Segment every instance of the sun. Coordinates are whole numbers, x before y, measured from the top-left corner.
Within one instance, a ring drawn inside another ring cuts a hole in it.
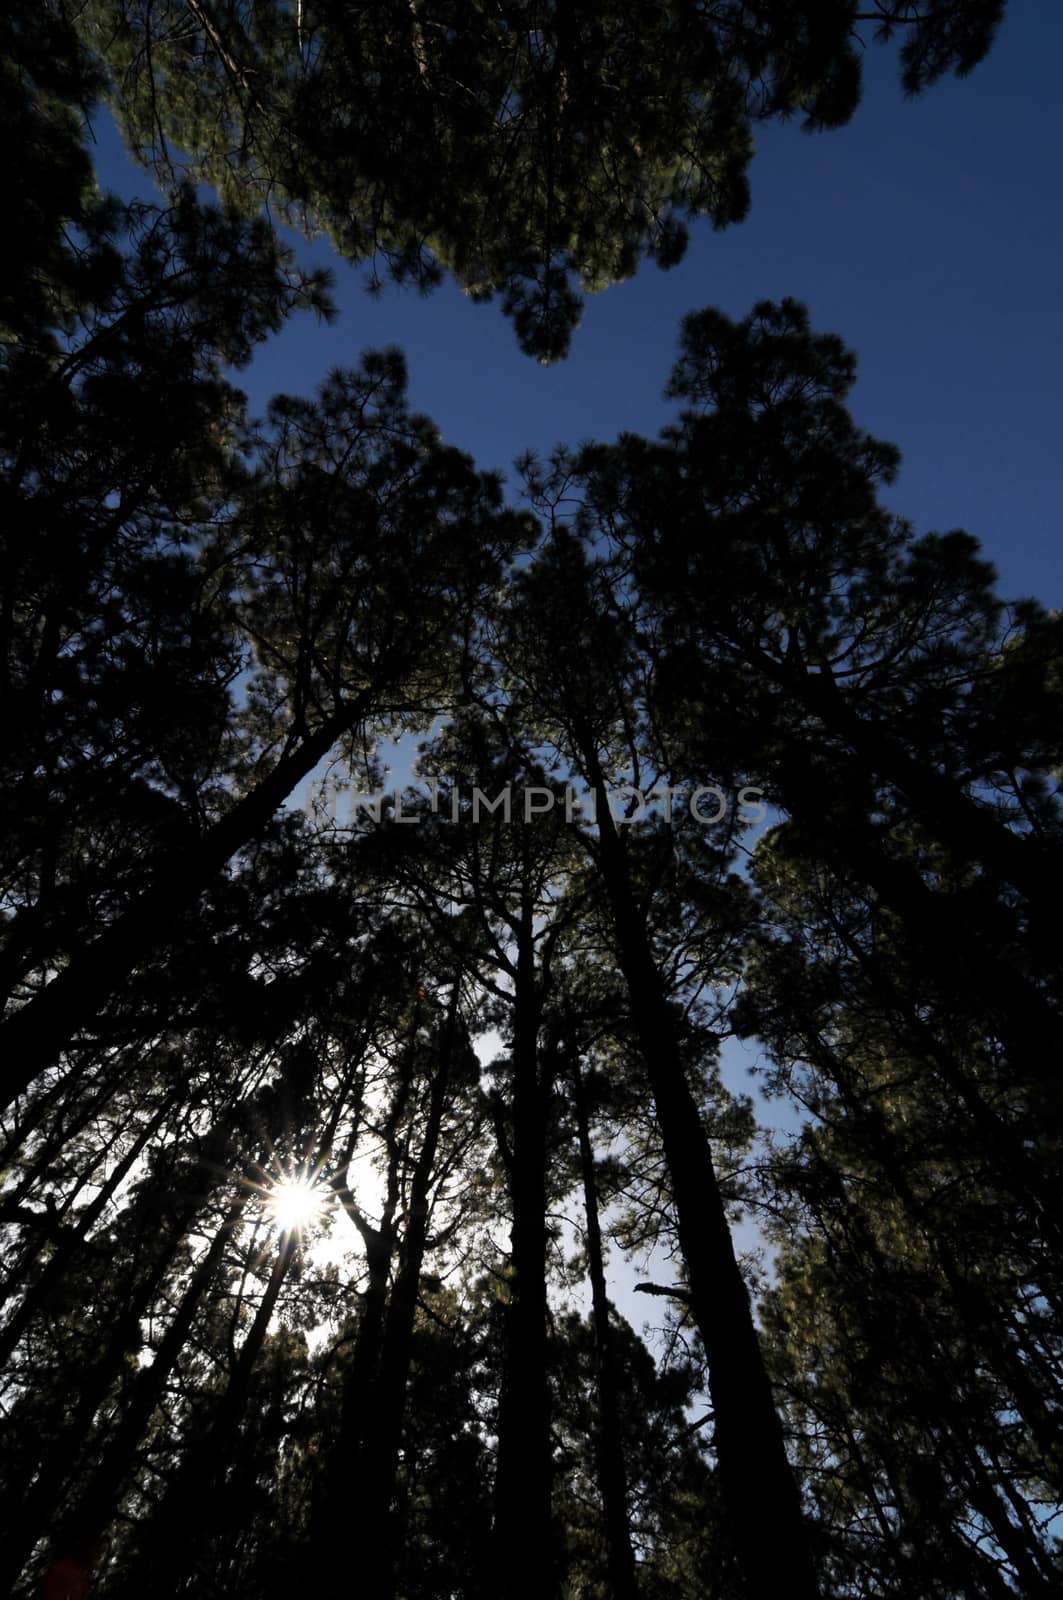
[[[326,1197],[322,1187],[305,1177],[294,1176],[280,1179],[270,1186],[267,1196],[266,1209],[277,1231],[283,1233],[299,1232],[321,1218]]]

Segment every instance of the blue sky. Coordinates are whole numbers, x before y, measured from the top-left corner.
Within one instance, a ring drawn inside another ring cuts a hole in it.
[[[739,317],[759,298],[793,295],[809,304],[815,326],[837,332],[858,352],[861,373],[851,403],[861,425],[901,446],[904,466],[889,500],[921,530],[964,526],[977,535],[999,570],[1004,594],[1033,593],[1048,604],[1063,605],[1063,454],[1058,437],[1063,365],[1063,206],[1061,202],[1063,7],[1040,0],[1014,0],[988,59],[966,80],[947,79],[916,101],[902,99],[893,50],[868,49],[865,97],[849,127],[811,136],[794,125],[763,128],[752,170],[753,205],[748,221],[719,235],[698,223],[685,262],[667,274],[649,264],[632,280],[590,300],[568,361],[546,369],[521,354],[497,305],[474,306],[450,282],[427,298],[391,286],[376,300],[363,290],[364,271],[336,259],[327,243],[299,244],[303,259],[334,264],[341,317],[330,329],[299,317],[260,353],[242,379],[257,411],[276,390],[311,391],[332,365],[352,364],[365,347],[396,342],[408,355],[412,404],[434,416],[447,439],[472,453],[480,465],[507,469],[522,450],[634,430],[653,434],[671,413],[660,396],[675,354],[679,319],[688,310],[712,303]],[[136,179],[113,131],[99,118],[97,152],[103,181],[126,192]]]

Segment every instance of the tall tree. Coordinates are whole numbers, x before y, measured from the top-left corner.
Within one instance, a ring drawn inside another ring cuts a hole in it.
[[[505,659],[535,712],[586,785],[595,801],[594,862],[611,916],[617,963],[623,974],[669,1171],[693,1315],[706,1351],[723,1493],[735,1526],[741,1566],[751,1593],[781,1580],[780,1549],[764,1545],[760,1520],[767,1513],[785,1533],[787,1581],[797,1592],[813,1596],[819,1592],[796,1487],[759,1349],[749,1296],[738,1265],[711,1149],[690,1084],[682,1039],[647,924],[647,902],[638,892],[637,854],[626,842],[613,810],[612,780],[640,755],[631,738],[638,714],[631,692],[639,677],[625,631],[624,590],[612,589],[605,564],[591,560],[570,530],[555,526],[549,546],[520,579]]]

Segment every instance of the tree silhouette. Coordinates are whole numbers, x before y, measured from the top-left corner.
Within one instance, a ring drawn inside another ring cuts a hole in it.
[[[685,319],[664,432],[525,458],[523,507],[408,407],[402,354],[381,350],[250,420],[234,376],[296,310],[331,314],[325,277],[302,272],[258,212],[265,197],[324,220],[352,255],[425,280],[443,265],[477,295],[502,292],[528,349],[557,356],[579,311],[575,293],[680,251],[682,216],[741,212],[751,122],[792,110],[819,124],[848,117],[858,96],[854,28],[898,38],[908,88],[977,62],[997,21],[997,4],[664,7],[637,24],[613,7],[110,5],[32,12],[19,1],[1,21],[15,229],[3,287],[0,954],[3,1015],[0,1572],[14,1594],[280,1598],[336,1582],[378,1600],[515,1596],[746,1600],[780,1592],[852,1600],[1055,1595],[1061,1579],[1060,1043],[1063,1002],[1054,928],[1061,867],[1061,619],[1032,600],[1005,601],[970,534],[918,533],[880,501],[899,459],[848,414],[855,358],[792,300]],[[99,195],[83,145],[84,117],[106,92],[148,161],[220,182],[220,208],[182,182],[155,206]],[[753,1101],[726,1088],[720,1050],[735,1036],[759,1041],[766,1089],[797,1113],[791,1134],[758,1135]],[[381,740],[420,734],[416,782],[382,802]],[[615,1270],[636,1271],[658,1331],[640,1335],[622,1313]],[[293,1186],[306,1207],[299,1226],[280,1221]],[[308,781],[335,803],[291,804]],[[760,1262],[736,1224],[759,1222]]]

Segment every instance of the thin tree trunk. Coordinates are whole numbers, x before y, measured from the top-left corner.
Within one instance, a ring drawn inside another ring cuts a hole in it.
[[[79,1374],[75,1399],[69,1418],[39,1458],[38,1474],[18,1501],[13,1495],[6,1496],[5,1519],[15,1531],[11,1537],[17,1544],[24,1532],[32,1532],[32,1542],[44,1532],[65,1485],[76,1477],[97,1413],[118,1379],[130,1353],[138,1345],[142,1321],[193,1221],[227,1177],[226,1159],[232,1152],[232,1129],[215,1126],[200,1140],[196,1168],[201,1183],[173,1212],[158,1239],[158,1222],[150,1205],[146,1215],[134,1214],[130,1221],[136,1242],[152,1241],[148,1268],[135,1264],[120,1307],[107,1330],[105,1346],[98,1360]],[[152,1193],[157,1196],[171,1183],[175,1167],[157,1175]],[[0,1593],[8,1564],[7,1546],[0,1542]]]
[[[37,1315],[44,1310],[78,1252],[84,1248],[87,1237],[151,1139],[171,1111],[178,1095],[169,1095],[154,1117],[145,1125],[91,1202],[76,1214],[76,1224],[65,1227],[62,1239],[40,1274],[0,1332],[0,1367],[7,1362],[23,1333]],[[20,1261],[18,1275],[24,1275],[39,1251],[39,1245]],[[12,1281],[5,1284],[4,1299],[15,1291],[14,1274]]]
[[[597,1189],[586,1099],[578,1055],[573,1056],[571,1073],[586,1221],[586,1235],[595,1343],[595,1371],[600,1416],[596,1447],[599,1489],[602,1498],[611,1600],[637,1600],[636,1564],[629,1531],[627,1475],[623,1455],[615,1351],[605,1273]]]
[[[510,1156],[510,1184],[513,1215],[511,1233],[511,1292],[506,1316],[507,1348],[499,1410],[499,1431],[494,1523],[495,1563],[500,1595],[517,1600],[529,1594],[548,1600],[556,1593],[551,1512],[552,1469],[549,1390],[547,1375],[546,1202],[546,1147],[545,1086],[542,1081],[539,1036],[542,1004],[535,970],[532,906],[526,899],[519,928],[514,998],[513,1076],[513,1141]]]
[[[223,1482],[239,1453],[238,1429],[246,1411],[252,1373],[260,1358],[272,1316],[297,1247],[295,1234],[283,1235],[253,1322],[240,1348],[222,1398],[202,1436],[188,1448],[169,1483],[163,1504],[148,1522],[146,1541],[126,1582],[130,1594],[158,1596],[176,1592],[195,1567],[197,1554],[208,1542],[225,1513],[234,1509]]]
[[[126,1480],[131,1474],[136,1449],[185,1344],[198,1308],[250,1197],[249,1188],[236,1195],[204,1258],[198,1263],[152,1364],[139,1372],[133,1384],[131,1396],[87,1486],[72,1512],[64,1518],[58,1541],[60,1549],[79,1550],[90,1547],[112,1522]],[[14,1582],[53,1514],[58,1491],[76,1465],[81,1439],[75,1437],[67,1460],[40,1475],[28,1493],[16,1526],[0,1551],[0,1587]]]
[[[334,1185],[346,1210],[360,1232],[366,1252],[368,1283],[363,1295],[351,1363],[344,1377],[338,1434],[328,1456],[325,1472],[315,1486],[311,1515],[311,1547],[320,1587],[328,1587],[335,1572],[344,1568],[349,1539],[349,1522],[352,1514],[367,1527],[359,1494],[359,1471],[367,1416],[373,1404],[379,1373],[387,1312],[388,1290],[396,1244],[396,1212],[399,1204],[401,1150],[397,1137],[409,1102],[414,1064],[409,1056],[404,1063],[383,1133],[388,1152],[387,1184],[379,1228],[372,1227],[359,1209],[346,1181]],[[370,1536],[375,1540],[380,1530],[373,1526]]]
[[[420,1278],[428,1238],[429,1192],[451,1080],[458,1025],[457,1010],[459,991],[457,982],[442,1037],[438,1065],[432,1083],[422,1144],[411,1181],[407,1228],[400,1246],[401,1263],[388,1304],[378,1375],[368,1397],[358,1461],[356,1503],[364,1509],[366,1525],[375,1532],[365,1545],[359,1578],[372,1600],[394,1600],[397,1529],[392,1506],[396,1485]]]

